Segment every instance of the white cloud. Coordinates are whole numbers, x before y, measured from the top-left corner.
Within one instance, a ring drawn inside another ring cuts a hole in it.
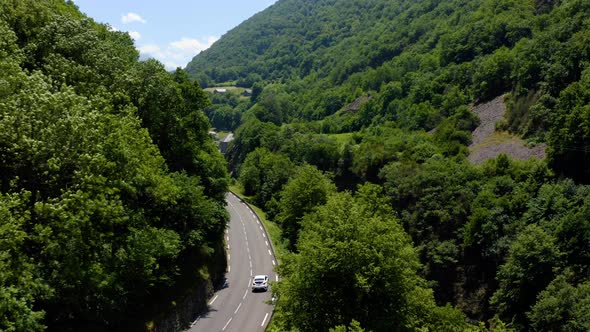
[[[188,52],[193,52],[195,55],[204,50],[210,47],[218,38],[210,36],[206,41],[201,41],[197,39],[189,38],[182,38],[181,40],[170,43],[170,45],[172,48]]]
[[[133,38],[136,42],[137,41],[141,39],[141,34],[139,32],[135,31],[129,31],[128,33],[132,39]]]
[[[148,22],[144,19],[138,14],[130,12],[130,13],[127,14],[122,16],[122,19],[121,19],[124,24],[132,23],[135,22],[146,23]]]
[[[191,38],[181,38],[180,40],[174,41],[168,44],[165,49],[156,44],[148,44],[137,47],[141,54],[142,58],[148,58],[152,57],[158,60],[164,64],[167,70],[173,70],[178,67],[183,67],[196,55],[202,51],[210,47],[214,42],[218,40],[218,37],[211,36],[202,40]]]
[[[147,55],[151,55],[155,57],[161,53],[161,50],[159,46],[155,44],[148,44],[137,48],[143,54]]]

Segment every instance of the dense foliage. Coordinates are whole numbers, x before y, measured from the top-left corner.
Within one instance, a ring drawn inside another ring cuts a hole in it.
[[[97,329],[116,330],[138,330],[157,313],[167,310],[179,294],[179,289],[217,278],[225,268],[221,241],[227,217],[224,208],[224,195],[227,185],[225,162],[208,135],[208,122],[201,110],[209,103],[202,90],[182,70],[170,75],[157,61],[139,62],[132,40],[126,33],[116,32],[87,18],[70,1],[0,0],[0,331],[60,331]]]
[[[588,329],[587,281],[590,275],[590,241],[588,217],[590,165],[588,161],[589,35],[590,4],[582,0],[408,0],[396,1],[374,0],[281,0],[228,33],[189,64],[186,70],[204,86],[231,83],[257,90],[248,103],[227,107],[240,115],[240,124],[226,158],[243,187],[282,229],[284,239],[292,251],[280,268],[284,278],[275,288],[280,297],[274,321],[275,330],[328,331],[446,329],[455,330],[584,331]],[[548,147],[548,160],[515,161],[504,155],[476,167],[466,160],[472,132],[478,123],[468,106],[503,95],[507,106],[506,119],[496,126]],[[389,281],[382,271],[392,266],[381,252],[403,248],[413,252],[405,257],[405,268],[387,270],[394,280],[400,271],[408,271],[418,283],[404,281],[404,293],[384,286]],[[422,303],[396,302],[411,298],[412,288],[427,292],[432,289],[435,306],[424,294]],[[456,308],[473,324],[460,325],[461,317]],[[412,314],[417,304],[423,310],[419,316]],[[382,189],[367,190],[366,181]],[[372,191],[374,200],[360,199]]]
[[[348,323],[354,318],[366,329],[381,331],[413,330],[425,327],[434,331],[456,331],[466,327],[465,321],[459,311],[448,308],[436,308],[431,291],[425,288],[425,281],[417,275],[419,261],[407,235],[390,209],[373,209],[376,190],[370,186],[360,189],[355,198],[347,194],[332,195],[327,203],[305,217],[302,224],[302,234],[298,242],[298,253],[288,256],[278,270],[284,278],[276,290],[281,296],[281,312],[287,329],[296,327],[304,331],[325,331],[331,327]]]
[[[512,95],[507,119],[509,129],[538,141],[547,141],[551,146],[549,158],[556,171],[583,181],[588,179],[583,126],[577,126],[587,101],[583,94],[586,78],[584,71],[589,57],[587,23],[590,12],[589,4],[582,0],[547,1],[519,0],[388,1],[332,0],[316,1],[282,0],[229,32],[211,48],[196,56],[186,70],[203,83],[247,80],[249,86],[264,87],[257,105],[250,111],[262,121],[275,123],[320,120],[316,130],[326,133],[355,131],[373,124],[391,121],[404,128],[428,131],[438,126],[443,120],[460,112],[460,107],[472,101],[485,100],[508,92]],[[364,101],[355,107],[347,107],[355,101]]]

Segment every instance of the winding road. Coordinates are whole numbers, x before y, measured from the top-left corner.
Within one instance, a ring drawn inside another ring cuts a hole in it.
[[[251,209],[231,192],[227,197],[228,204],[227,208],[230,214],[230,223],[226,234],[228,269],[226,276],[226,287],[216,292],[209,302],[209,310],[198,318],[187,331],[193,332],[200,331],[264,331],[272,314],[273,306],[267,303],[271,300],[271,292],[252,292],[251,285],[253,276],[259,274],[267,274],[270,281],[278,281],[278,275],[273,271],[276,261],[270,242],[260,221]]]

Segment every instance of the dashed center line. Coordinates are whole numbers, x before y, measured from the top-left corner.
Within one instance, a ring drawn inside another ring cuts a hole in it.
[[[224,331],[230,323],[232,321],[233,317],[229,319],[223,328],[222,331]]]
[[[250,220],[247,220],[247,214],[243,217],[238,212],[238,216],[242,224],[245,242],[248,255],[251,276],[248,280],[248,284],[241,301],[236,308],[233,315],[227,321],[223,327],[222,331],[226,330],[236,316],[245,300],[250,290],[251,278],[253,275],[253,264],[251,252],[249,245],[246,226],[246,222],[252,225],[252,220],[254,220],[259,227],[269,254],[271,257],[273,267],[276,263],[271,250],[272,246],[269,239],[268,240],[262,224],[253,210],[249,208],[250,213],[254,219]],[[228,274],[231,269],[229,262],[231,261],[231,254],[229,253],[231,249],[229,241],[230,242],[229,230],[227,228],[225,231],[226,235],[227,246],[227,262],[228,260],[227,268]],[[264,327],[269,318],[269,313],[266,312],[260,326]],[[217,294],[209,303],[210,306],[217,300],[218,296]],[[233,204],[228,201],[228,205],[233,208],[236,208],[238,204]],[[279,276],[275,273],[275,280],[279,282]],[[234,255],[234,260],[242,261],[241,259]],[[258,249],[257,245],[254,249]],[[195,325],[194,321],[191,325]]]

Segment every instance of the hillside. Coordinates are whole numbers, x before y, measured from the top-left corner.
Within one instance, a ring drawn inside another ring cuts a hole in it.
[[[223,235],[228,217],[224,208],[227,179],[226,164],[208,134],[209,124],[202,110],[210,104],[206,94],[180,70],[170,74],[155,60],[141,61],[129,35],[93,21],[80,12],[73,2],[60,0],[0,0],[0,331],[142,331],[160,326],[160,322],[189,299],[188,317],[175,316],[173,326],[180,330],[194,313],[204,309],[212,284],[221,278],[226,266]]]
[[[257,118],[277,124],[304,121],[317,121],[323,133],[353,132],[376,123],[390,121],[403,128],[430,131],[455,112],[459,106],[485,102],[508,92],[516,108],[507,110],[507,129],[527,139],[559,145],[552,148],[549,158],[558,171],[581,180],[587,180],[584,171],[563,166],[573,158],[566,151],[584,146],[586,142],[563,140],[560,132],[551,130],[561,118],[559,110],[555,109],[560,92],[583,77],[585,59],[590,56],[585,45],[588,4],[581,0],[555,1],[512,0],[442,1],[433,0],[409,1],[358,0],[324,1],[281,0],[266,10],[254,16],[229,32],[209,49],[196,56],[187,66],[186,71],[205,85],[232,80],[245,87],[266,88],[262,95],[268,102],[258,102]],[[374,97],[358,112],[338,112],[362,96]],[[276,113],[278,101],[282,104]]]
[[[278,269],[282,280],[274,287],[279,296],[271,331],[320,331],[335,330],[530,331],[589,330],[588,279],[590,268],[590,194],[590,128],[589,115],[590,95],[589,2],[581,0],[415,0],[411,1],[363,0],[318,1],[282,0],[230,31],[209,49],[196,56],[186,70],[205,87],[233,83],[253,90],[250,100],[215,96],[205,113],[218,127],[235,129],[235,138],[226,154],[233,174],[244,191],[282,230],[281,239],[291,252]]]
[[[472,133],[472,142],[469,147],[470,152],[468,158],[472,163],[480,164],[489,159],[497,158],[500,154],[505,154],[513,159],[526,160],[531,158],[542,159],[546,157],[545,145],[541,144],[528,148],[520,138],[505,132],[496,132],[496,127],[501,123],[505,121],[506,106],[502,95],[489,102],[474,106],[472,110],[477,116],[479,120],[479,125]]]

